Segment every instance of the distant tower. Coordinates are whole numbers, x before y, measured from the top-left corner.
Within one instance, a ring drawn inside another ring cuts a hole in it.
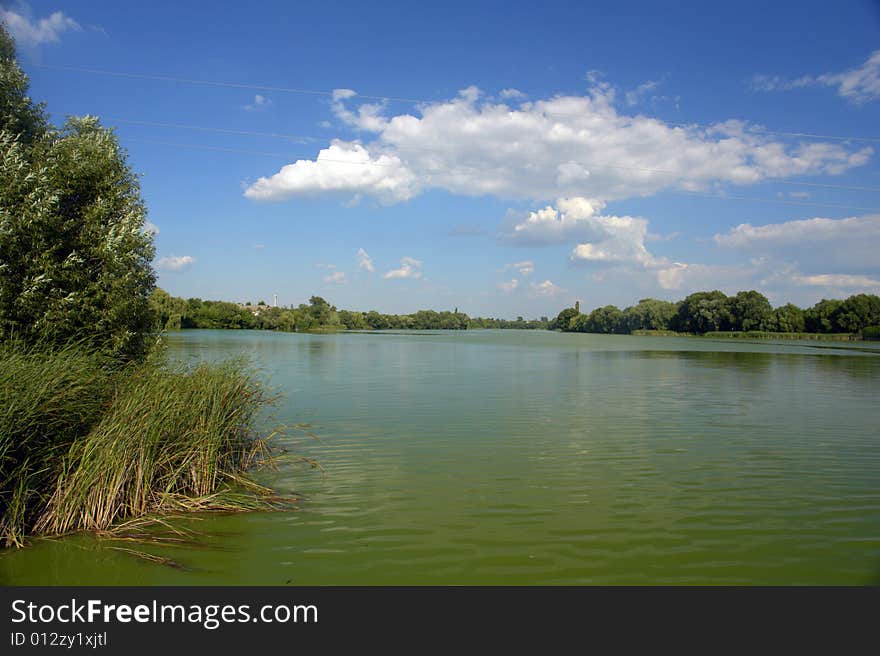
[[[576,301],[575,305],[575,309],[578,314],[580,312],[579,307],[580,309],[580,305],[579,301]]]
[[[273,294],[273,307],[277,307],[277,294]]]

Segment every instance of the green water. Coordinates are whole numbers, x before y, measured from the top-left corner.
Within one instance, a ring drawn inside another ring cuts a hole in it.
[[[265,421],[313,423],[320,442],[301,435],[281,440],[279,446],[320,461],[324,473],[287,463],[259,479],[303,498],[294,512],[200,517],[186,524],[204,535],[201,548],[152,550],[175,559],[183,569],[146,562],[87,536],[35,543],[32,547],[0,556],[0,581],[11,584],[857,584],[880,581],[880,345],[721,340],[493,331],[442,333],[306,335],[224,331],[187,331],[171,336],[171,356],[188,360],[221,358],[246,352],[284,398]]]

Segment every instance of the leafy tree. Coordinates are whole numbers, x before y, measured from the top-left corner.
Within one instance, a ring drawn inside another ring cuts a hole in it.
[[[729,322],[729,329],[736,331],[748,331],[764,329],[773,312],[773,308],[767,298],[758,291],[740,291],[736,296],[728,298]]]
[[[635,306],[626,308],[623,312],[623,322],[624,332],[630,333],[636,330],[668,330],[677,312],[677,307],[675,303],[653,299],[643,299]]]
[[[726,296],[723,292],[716,290],[708,292],[697,292],[686,297],[678,307],[673,329],[684,332],[701,333],[726,329],[730,322],[730,314]]]
[[[787,332],[796,333],[805,331],[805,324],[804,311],[800,308],[790,303],[773,310],[771,315],[767,320],[763,328],[765,330],[773,332]]]
[[[577,308],[566,308],[559,313],[554,321],[550,323],[549,330],[556,330],[567,331],[571,329],[571,321],[580,314],[579,309]]]
[[[805,327],[808,332],[821,333],[829,333],[838,331],[834,320],[834,316],[836,312],[841,305],[843,301],[823,299],[805,312]]]
[[[60,130],[46,128],[41,109],[24,96],[28,83],[12,56],[11,40],[0,26],[0,105],[4,110],[0,132],[0,337],[16,336],[28,342],[58,344],[78,339],[125,360],[144,357],[150,346],[148,333],[154,327],[148,299],[156,280],[151,264],[154,253],[151,233],[144,230],[146,212],[136,176],[130,170],[115,135],[92,117],[70,118]]]
[[[27,95],[29,80],[16,62],[16,51],[14,42],[0,21],[0,131],[14,138],[21,144],[28,145],[45,137],[48,128],[43,103],[35,104]]]
[[[842,332],[857,333],[866,327],[880,323],[880,296],[865,294],[856,294],[845,299],[832,314],[833,322],[836,329]]]

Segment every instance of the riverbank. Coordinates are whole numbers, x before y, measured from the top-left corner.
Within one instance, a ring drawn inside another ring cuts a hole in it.
[[[761,340],[836,341],[863,341],[862,336],[852,333],[814,333],[792,332],[744,331],[713,331],[700,334],[680,332],[665,330],[637,330],[630,333],[635,336],[661,336],[684,337],[700,337],[724,339],[757,339]]]
[[[271,491],[252,482],[245,472],[268,454],[267,442],[254,431],[254,416],[269,400],[255,376],[239,361],[189,367],[156,361],[123,365],[97,353],[77,347],[43,350],[11,343],[0,347],[0,545],[21,547],[29,536],[57,536],[82,530],[107,531],[122,521],[171,512],[215,510],[234,511],[270,507],[276,502]]]

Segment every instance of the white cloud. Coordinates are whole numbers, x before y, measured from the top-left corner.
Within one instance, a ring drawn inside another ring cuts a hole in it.
[[[422,277],[421,267],[423,263],[420,261],[410,257],[405,257],[401,259],[401,268],[392,270],[384,274],[384,279],[398,279],[405,278],[418,279]]]
[[[511,292],[518,287],[518,280],[514,278],[508,282],[504,282],[498,283],[497,287],[501,290],[505,292]]]
[[[758,272],[755,267],[737,266],[726,266],[702,264],[692,264],[676,262],[655,270],[656,281],[663,290],[674,291],[686,294],[696,291],[718,289],[731,293],[754,286],[754,278]]]
[[[514,88],[505,88],[500,91],[499,95],[502,99],[509,100],[523,100],[528,96],[523,92]]]
[[[407,200],[417,194],[414,176],[397,156],[381,154],[375,157],[364,147],[357,143],[334,140],[329,148],[321,150],[316,160],[300,160],[285,166],[273,176],[260,178],[247,188],[244,195],[249,199],[271,201],[284,199],[300,195],[312,195],[320,193],[365,193],[373,195],[386,202],[397,202]]]
[[[256,94],[252,103],[245,105],[244,109],[248,111],[256,111],[265,109],[269,108],[273,104],[272,100],[265,96],[258,94]]]
[[[860,273],[863,269],[880,268],[880,215],[866,215],[841,219],[813,218],[756,226],[746,223],[737,226],[726,233],[714,235],[714,241],[720,246],[745,252],[755,256],[767,256],[788,261],[796,260],[801,268],[822,274],[822,268],[831,267],[852,273]]]
[[[837,290],[853,292],[860,291],[877,293],[880,289],[880,280],[861,275],[835,274],[818,274],[820,275],[802,276],[793,276],[792,280],[796,285],[829,288]]]
[[[373,261],[367,253],[363,248],[359,248],[357,252],[358,262],[358,266],[360,269],[371,273],[375,271],[375,267]]]
[[[865,216],[840,219],[816,218],[791,221],[760,226],[754,226],[748,223],[741,224],[732,229],[726,234],[715,234],[714,239],[719,245],[739,248],[764,246],[768,245],[785,247],[806,242],[828,244],[830,240],[850,239],[854,240],[873,239],[880,239],[880,215],[867,215]]]
[[[502,240],[525,245],[537,245],[569,242],[592,237],[596,234],[596,216],[605,206],[604,202],[586,198],[577,197],[557,200],[557,207],[549,206],[530,212],[525,217],[509,212],[499,234]]]
[[[535,267],[534,262],[530,260],[527,260],[506,265],[501,272],[504,272],[515,269],[522,275],[529,275],[534,272]]]
[[[546,280],[540,283],[530,283],[530,296],[534,298],[537,297],[554,298],[564,293],[564,290],[549,280]]]
[[[662,81],[647,81],[634,89],[625,93],[625,98],[627,106],[633,106],[639,104],[642,100],[642,98],[659,87]]]
[[[336,271],[324,277],[323,281],[327,283],[340,284],[344,284],[347,282],[345,277],[345,273],[340,271]]]
[[[176,272],[184,270],[193,265],[197,261],[194,257],[187,255],[185,256],[169,256],[163,257],[156,261],[156,268],[163,271]]]
[[[764,91],[789,90],[813,86],[836,87],[838,95],[856,104],[862,103],[877,99],[880,95],[880,50],[875,50],[861,66],[838,73],[828,73],[816,76],[808,75],[795,79],[789,80],[776,76],[758,75],[753,78],[752,85],[756,90]]]
[[[556,207],[550,206],[529,213],[527,217],[517,220],[516,216],[508,216],[499,236],[504,240],[526,245],[578,242],[571,255],[571,260],[576,262],[628,263],[644,266],[654,266],[666,262],[654,258],[644,245],[648,234],[648,220],[641,218],[626,216],[613,216],[598,214],[605,204],[588,198],[575,197],[558,199]]]
[[[153,223],[149,221],[145,221],[143,227],[143,232],[152,234],[154,236],[159,234],[160,230],[158,226]]]
[[[386,115],[387,107],[373,103],[360,104],[350,90],[334,92],[333,113],[349,127],[374,137],[365,143],[336,140],[318,155],[317,161],[301,160],[250,186],[245,195],[255,199],[281,199],[299,195],[333,192],[364,193],[386,202],[403,202],[431,188],[456,194],[536,201],[572,196],[594,199],[599,203],[631,197],[651,195],[665,189],[704,189],[718,183],[748,184],[786,176],[827,173],[836,174],[867,162],[873,150],[820,142],[789,144],[773,141],[742,122],[730,121],[709,128],[676,126],[643,115],[631,116],[619,112],[614,105],[614,89],[597,78],[589,94],[561,96],[524,103],[515,109],[485,98],[474,86],[450,100],[421,105],[411,114]],[[344,158],[349,164],[331,163]]]
[[[0,8],[0,20],[6,23],[11,34],[19,46],[26,48],[31,48],[48,43],[56,43],[60,41],[60,35],[69,31],[81,31],[81,27],[75,20],[58,11],[54,12],[47,17],[35,20],[26,15],[26,12]]]
[[[331,269],[331,270],[336,268],[336,265],[331,263],[320,263],[320,262],[313,265],[317,268],[324,269]]]

